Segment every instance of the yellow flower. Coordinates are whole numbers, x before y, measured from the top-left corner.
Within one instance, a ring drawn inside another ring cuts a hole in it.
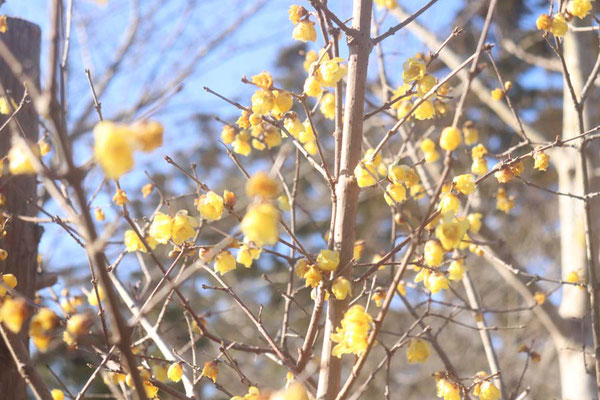
[[[351,284],[346,278],[342,277],[337,277],[334,281],[332,285],[331,290],[337,300],[344,300],[347,296],[347,295],[351,293]]]
[[[144,381],[143,384],[146,395],[148,398],[152,399],[156,398],[159,389],[155,386],[149,381]]]
[[[568,10],[570,14],[579,18],[582,19],[591,11],[592,5],[590,0],[571,0],[568,6]]]
[[[395,204],[406,200],[406,191],[405,187],[401,184],[387,184],[385,191],[384,198],[387,204],[391,206]]]
[[[93,306],[97,307],[99,304],[98,298],[102,302],[105,298],[105,293],[102,285],[97,285],[97,289],[98,293],[96,293],[96,289],[92,287],[87,297],[87,300],[90,305]]]
[[[438,160],[440,155],[436,148],[435,142],[431,139],[429,138],[425,138],[420,144],[420,148],[421,150],[424,154],[426,162],[434,162]]]
[[[272,92],[274,99],[273,109],[271,110],[273,115],[279,118],[285,113],[291,109],[293,105],[293,99],[291,94],[287,91],[273,90]]]
[[[30,336],[42,336],[57,327],[59,321],[58,317],[55,312],[48,308],[41,308],[32,318],[30,324],[29,332]]]
[[[154,217],[153,221],[149,229],[149,235],[157,242],[162,244],[166,244],[170,240],[172,233],[173,219],[168,215],[164,214],[160,212],[157,212]]]
[[[245,129],[249,128],[250,124],[249,118],[250,116],[250,112],[246,110],[243,110],[241,115],[240,116],[236,121],[236,126],[237,124],[240,129]]]
[[[236,259],[239,263],[243,265],[247,268],[251,267],[253,260],[257,260],[261,254],[261,249],[248,246],[247,244],[242,244],[238,252]]]
[[[319,253],[317,257],[317,264],[318,268],[324,271],[332,271],[336,270],[339,264],[340,260],[339,252],[337,251],[326,249],[322,249]]]
[[[342,355],[351,353],[359,356],[363,354],[368,345],[369,332],[372,325],[372,318],[364,309],[363,305],[354,305],[346,311],[341,322],[341,327],[336,327],[336,333],[331,335],[331,341],[338,343],[332,350],[332,354],[340,359]]]
[[[6,328],[15,334],[19,333],[23,324],[27,318],[28,311],[27,310],[27,306],[25,300],[21,298],[6,298],[0,309],[0,320]]]
[[[482,158],[483,158],[488,152],[485,146],[481,144],[479,144],[471,149],[471,154],[473,159]]]
[[[172,221],[172,239],[176,244],[180,244],[185,241],[191,239],[196,233],[194,228],[198,226],[197,221],[193,217],[189,217],[187,210],[179,210],[176,214]]]
[[[459,281],[463,279],[464,273],[464,263],[463,259],[458,259],[460,260],[453,260],[450,264],[449,268],[448,269],[449,276],[448,277],[449,279],[455,281]]]
[[[419,180],[418,175],[414,169],[406,165],[391,165],[388,170],[388,179],[394,183],[398,184],[403,183],[409,188],[418,183]]]
[[[411,85],[404,83],[400,85],[393,91],[392,98],[393,99],[408,97],[411,86]],[[400,108],[401,102],[397,101],[391,105],[391,109],[396,109]]]
[[[376,184],[377,180],[376,181],[377,172],[372,165],[370,169],[363,167],[363,165],[359,163],[354,169],[354,173],[357,183],[359,187],[367,187]]]
[[[302,258],[297,261],[295,265],[295,271],[296,275],[300,278],[304,278],[305,275],[310,267],[308,260],[304,258]]]
[[[29,153],[29,151],[36,153],[39,149],[37,147],[33,147],[29,150],[24,146],[28,145],[22,141],[15,141],[9,151],[7,156],[9,160],[9,169],[10,173],[14,175],[29,174],[35,174],[35,169],[31,160]]]
[[[430,240],[425,243],[424,250],[424,258],[426,263],[430,266],[435,268],[439,266],[443,261],[444,254],[444,250],[442,246],[439,241],[435,240]]]
[[[67,322],[67,326],[66,331],[67,332],[75,337],[80,336],[86,333],[89,326],[91,322],[88,316],[84,314],[76,314],[72,316]]]
[[[259,197],[267,199],[272,199],[276,198],[280,191],[279,183],[274,179],[270,177],[264,172],[261,171],[253,175],[248,181],[246,185],[246,194],[250,197]]]
[[[461,398],[460,392],[460,388],[456,385],[452,383],[447,380],[442,378],[438,380],[436,384],[437,392],[436,396],[445,400],[460,400]]]
[[[454,177],[453,182],[456,189],[463,194],[468,195],[474,192],[476,188],[473,179],[473,175],[469,174],[463,174],[458,176]]]
[[[426,71],[426,67],[424,61],[413,57],[407,60],[403,65],[403,72],[402,77],[405,83],[409,83],[418,80],[422,79],[424,76]]]
[[[291,5],[288,11],[290,21],[294,24],[298,24],[303,17],[307,15],[308,15],[308,11],[303,7],[298,5]]]
[[[57,389],[52,389],[51,394],[53,400],[64,400],[65,398],[64,394],[61,390]]]
[[[2,285],[0,285],[0,297],[2,297],[6,295],[7,290],[6,288],[14,289],[17,285],[18,284],[16,276],[13,274],[0,274],[0,276],[2,279]]]
[[[300,120],[295,112],[289,112],[284,119],[284,127],[293,137],[298,138],[301,133],[306,129],[303,124]]]
[[[205,363],[201,373],[201,376],[205,377],[212,380],[214,384],[215,383],[216,383],[218,375],[218,366],[217,361],[212,360],[214,361],[207,362]]]
[[[477,128],[473,122],[469,120],[464,123],[463,128],[463,133],[465,144],[469,146],[476,143],[478,141],[479,137],[479,133]]]
[[[235,140],[236,134],[237,133],[234,127],[227,125],[225,125],[222,130],[221,133],[221,140],[222,140],[224,144],[231,144]]]
[[[305,81],[303,88],[304,93],[309,96],[313,97],[317,97],[321,94],[323,89],[322,89],[321,85],[317,79],[316,77],[311,75]]]
[[[332,93],[327,93],[321,98],[320,111],[327,119],[334,120],[335,116],[335,110],[336,106],[335,101],[335,95]]]
[[[552,19],[552,25],[550,30],[555,36],[560,37],[564,36],[567,33],[568,29],[568,24],[567,24],[565,16],[562,14],[556,14]]]
[[[241,155],[248,156],[252,150],[249,141],[250,137],[246,131],[241,131],[236,137],[232,144],[234,152]]]
[[[347,68],[343,65],[339,63],[344,60],[341,58],[334,58],[332,59],[323,61],[320,65],[319,70],[321,79],[321,83],[326,86],[331,87],[335,86],[337,82],[339,82],[347,72]]]
[[[140,251],[141,252],[147,252],[147,249],[135,231],[131,229],[125,231],[124,236],[124,243],[127,251],[130,252]]]
[[[423,363],[428,359],[429,355],[429,348],[428,344],[424,341],[420,339],[411,339],[408,346],[407,353],[407,359],[409,363]]]
[[[181,363],[177,362],[171,364],[168,369],[167,374],[168,379],[174,382],[178,382],[182,379],[183,373],[183,369]]]
[[[456,149],[460,144],[462,140],[461,137],[461,133],[459,129],[455,127],[445,127],[442,131],[439,144],[441,148],[447,151],[452,151]]]
[[[222,216],[224,209],[224,202],[223,198],[219,195],[212,191],[210,191],[205,194],[201,195],[198,200],[197,208],[200,213],[201,217],[206,220],[211,221],[219,220]]]
[[[537,151],[539,152],[535,152],[533,157],[534,159],[534,168],[539,170],[542,171],[546,171],[549,165],[549,156],[545,153],[541,151]]]
[[[440,241],[445,250],[450,250],[457,248],[460,244],[469,227],[469,221],[465,219],[457,221],[452,213],[444,214],[442,222],[437,227],[435,232],[436,236]]]
[[[154,186],[152,183],[148,183],[142,187],[141,191],[143,195],[143,198],[145,198],[149,195],[150,195],[154,188]]]
[[[94,128],[94,137],[95,141],[94,148],[94,155],[102,168],[106,176],[111,179],[117,179],[125,173],[131,170],[134,164],[133,155],[132,135],[130,130],[127,126],[107,121],[100,121]]]
[[[306,42],[310,41],[312,42],[316,41],[317,35],[314,22],[309,20],[305,20],[299,22],[295,27],[292,34],[292,38],[299,41]]]
[[[232,254],[226,250],[219,253],[215,258],[214,267],[215,271],[216,271],[222,275],[236,268],[236,261]]]
[[[374,0],[374,2],[377,6],[378,8],[382,8],[384,7],[389,10],[391,10],[397,7],[398,7],[398,5],[397,0]]]
[[[472,213],[467,216],[467,218],[470,224],[470,226],[469,230],[474,233],[478,233],[480,231],[482,224],[482,217],[483,217],[481,213]]]
[[[304,273],[303,277],[306,281],[306,285],[314,288],[315,287],[319,285],[322,280],[322,275],[318,268],[315,267],[317,266],[310,266],[306,272]],[[298,269],[295,270],[298,271]]]
[[[273,85],[273,79],[270,73],[266,71],[263,71],[263,72],[257,75],[255,75],[251,77],[251,81],[257,86],[262,89],[269,90]]]
[[[496,208],[501,211],[507,214],[511,211],[510,210],[514,207],[514,200],[513,195],[509,197],[506,193],[505,189],[501,188],[499,188],[497,193],[496,195],[497,199]]]
[[[487,173],[488,172],[487,161],[482,157],[478,158],[474,158],[471,167],[471,172],[477,175],[481,176]]]
[[[277,242],[279,237],[278,230],[278,226],[280,214],[277,208],[271,204],[265,203],[256,205],[249,208],[241,223],[241,229],[247,239],[260,247],[267,245],[273,245]]]
[[[251,98],[252,110],[254,114],[259,115],[263,115],[268,113],[273,108],[274,102],[274,97],[271,91],[265,90],[258,90],[253,94]]]
[[[580,278],[578,273],[575,271],[570,271],[565,278],[565,281],[571,283],[578,283],[580,282]]]
[[[545,293],[537,291],[533,294],[534,299],[538,305],[542,305],[545,303],[546,297]]]
[[[437,84],[437,78],[432,75],[426,74],[425,76],[418,81],[417,90],[417,95],[422,98]]]
[[[404,118],[408,115],[409,120],[413,114],[409,115],[408,114],[412,110],[413,106],[413,104],[409,101],[401,101],[397,109],[397,118],[400,120]]]
[[[382,306],[382,302],[384,298],[384,292],[380,290],[378,290],[373,294],[372,299],[376,304],[378,308]]]
[[[308,142],[303,145],[304,148],[308,153],[309,154],[313,156],[317,154],[318,150],[315,139],[313,140]]]
[[[536,22],[536,26],[538,30],[541,30],[548,31],[551,29],[552,25],[552,18],[551,16],[546,14],[542,14],[537,18]]]
[[[449,212],[456,214],[458,213],[460,206],[460,202],[456,196],[451,193],[444,193],[440,198],[438,208],[443,215]]]
[[[512,164],[508,167],[511,171],[514,176],[520,176],[521,174],[524,170],[524,164],[522,160]]]
[[[112,199],[115,204],[119,206],[122,206],[128,203],[128,198],[126,192],[122,189],[117,189]]]
[[[8,115],[12,113],[18,106],[14,100],[10,97],[6,98],[4,97],[0,97],[0,114],[4,115]],[[0,17],[0,32],[2,32],[2,28],[3,26],[2,21],[7,19],[5,15]],[[1,18],[4,17],[4,19]]]
[[[6,250],[2,249],[0,249],[0,261],[5,261],[8,256],[8,252]]]
[[[415,109],[414,114],[415,119],[420,120],[425,120],[432,119],[435,115],[435,108],[432,102],[428,100],[425,100]]]
[[[503,90],[499,88],[496,88],[491,91],[491,95],[494,100],[499,101],[503,99],[504,95],[504,94]]]
[[[305,60],[303,63],[303,67],[306,72],[309,72],[311,66],[318,60],[319,56],[314,50],[311,50],[307,52],[306,51]]]
[[[163,135],[164,129],[161,123],[154,121],[138,121],[131,126],[131,131],[133,134],[133,139],[137,147],[144,152],[149,152],[163,145]]]
[[[492,383],[487,381],[485,381],[475,386],[474,394],[480,398],[480,400],[499,400],[501,397],[501,393],[499,389]]]

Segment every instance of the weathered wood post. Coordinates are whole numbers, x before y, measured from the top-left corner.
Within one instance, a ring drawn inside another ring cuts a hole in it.
[[[35,206],[36,198],[36,177],[31,175],[5,176],[0,179],[0,192],[6,196],[6,204],[0,209],[5,218],[9,218],[6,228],[6,236],[0,239],[0,247],[8,252],[8,258],[0,264],[0,273],[12,273],[18,278],[18,291],[30,298],[34,297],[37,260],[37,250],[41,229],[38,225],[22,220],[18,216],[35,216],[37,212]],[[21,65],[24,72],[39,88],[41,31],[38,26],[23,20],[9,17],[7,21],[7,31],[0,34],[0,39],[8,48]],[[30,100],[25,103],[16,115],[14,122],[7,125],[0,133],[0,156],[5,157],[11,145],[11,135],[16,134],[23,134],[35,144],[38,137],[38,117],[33,104]],[[4,342],[0,338],[0,397],[13,400],[27,400],[26,385]],[[0,83],[9,97],[18,105],[24,96],[24,83],[17,79],[4,59],[0,57]],[[0,115],[0,127],[6,122],[10,115]],[[21,333],[22,341],[27,342],[27,329],[24,328]]]

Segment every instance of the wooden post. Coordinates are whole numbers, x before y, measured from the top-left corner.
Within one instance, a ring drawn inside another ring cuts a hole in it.
[[[36,191],[36,177],[31,175],[16,176],[6,175],[0,179],[0,192],[6,196],[6,204],[1,210],[5,215],[12,216],[6,226],[6,236],[0,239],[0,247],[8,252],[8,258],[0,264],[0,273],[13,273],[17,278],[19,292],[33,299],[35,292],[35,284],[37,260],[37,248],[42,229],[36,224],[21,220],[15,216],[34,216],[38,213],[34,205],[37,200]],[[23,71],[39,88],[41,31],[38,26],[23,20],[9,17],[7,21],[8,30],[4,33],[0,33],[0,38],[23,67]],[[38,137],[38,117],[32,102],[28,101],[21,109],[12,123],[0,131],[0,156],[5,157],[11,145],[11,135],[24,133],[29,140],[35,143]],[[5,345],[4,341],[0,340],[0,393],[2,398],[17,400],[27,400],[26,385]],[[14,76],[6,62],[0,58],[0,83],[8,95],[16,104],[20,103],[24,93],[24,84]],[[21,336],[27,348],[27,328],[22,328]],[[9,116],[0,114],[0,125],[4,124]]]

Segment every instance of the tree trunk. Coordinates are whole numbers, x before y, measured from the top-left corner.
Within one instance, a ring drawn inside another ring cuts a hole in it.
[[[17,277],[18,283],[17,290],[24,295],[33,299],[35,291],[35,283],[37,259],[37,250],[41,229],[37,224],[20,220],[17,216],[34,216],[38,213],[35,206],[37,201],[36,188],[36,178],[32,175],[21,175],[19,176],[5,176],[0,182],[0,190],[6,197],[5,212],[12,217],[6,227],[6,236],[0,240],[0,247],[8,251],[8,257],[4,262],[0,262],[0,273],[12,273]],[[41,33],[38,26],[22,20],[8,17],[7,21],[8,29],[5,33],[0,34],[0,38],[22,65],[24,73],[39,86],[39,70]],[[38,137],[38,118],[32,102],[26,102],[18,113],[12,123],[0,133],[0,155],[5,156],[10,148],[12,134],[23,134],[34,143]],[[25,381],[21,377],[4,343],[0,341],[0,397],[13,400],[27,400]],[[18,105],[22,99],[24,92],[24,84],[14,77],[9,66],[0,59],[0,82],[9,97]],[[27,329],[23,328],[21,336],[27,347]],[[9,116],[0,115],[0,125],[5,123]]]
[[[589,329],[582,328],[580,324],[588,324],[588,295],[586,291],[572,285],[563,285],[561,302],[559,310],[560,315],[572,325],[571,334],[564,342],[557,345],[560,367],[562,395],[562,400],[597,399],[593,369],[594,362],[585,362],[583,349],[587,342],[589,348]],[[561,249],[561,273],[564,278],[571,271],[576,271],[581,280],[587,280],[586,261],[586,244],[584,230],[584,206],[582,201],[565,196],[558,196],[560,221]],[[578,98],[595,61],[593,53],[586,49],[597,48],[593,33],[568,33],[563,41],[565,61],[574,90]],[[577,150],[566,148],[559,153],[560,158],[556,163],[558,174],[558,191],[581,195],[583,193],[582,172],[578,158]],[[580,134],[579,116],[573,102],[568,86],[565,81],[563,92],[563,111],[562,138],[567,139]],[[583,111],[584,126],[588,129],[590,104]],[[587,370],[586,366],[592,369]]]
[[[337,200],[333,235],[334,239],[334,248],[340,252],[339,268],[346,267],[353,257],[359,189],[354,176],[354,169],[361,158],[364,106],[368,64],[371,47],[370,38],[370,26],[372,10],[372,0],[354,0],[352,26],[355,31],[354,36],[348,38],[349,44],[348,75],[344,111],[344,121],[340,154],[335,155],[340,158],[340,170],[335,189]],[[341,359],[331,356],[332,343],[330,339],[331,335],[339,325],[350,300],[338,301],[331,296],[328,303],[317,395],[318,399],[335,399],[339,390],[342,364]],[[342,275],[347,277],[351,276],[351,268],[347,268]]]

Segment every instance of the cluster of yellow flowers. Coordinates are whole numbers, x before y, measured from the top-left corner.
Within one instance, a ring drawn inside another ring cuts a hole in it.
[[[268,115],[277,120],[283,119],[283,124],[286,131],[301,142],[310,154],[316,154],[317,149],[314,134],[307,120],[304,124],[300,122],[296,113],[291,110],[293,106],[293,97],[290,92],[273,88],[273,77],[266,71],[251,77],[252,83],[259,88],[251,97],[251,110],[243,110],[235,125],[225,125],[221,133],[221,139],[223,143],[232,145],[233,151],[244,156],[251,154],[253,148],[260,151],[280,146],[286,134],[272,124],[265,122],[264,118]]]
[[[334,271],[338,268],[340,260],[338,252],[334,250],[324,249],[319,252],[316,259],[316,263],[312,264],[305,257],[297,261],[295,267],[295,271],[298,276],[306,280],[306,285],[315,288],[323,281],[323,275]],[[331,290],[337,300],[343,300],[351,291],[351,286],[349,281],[343,277],[336,277],[332,283]]]
[[[133,154],[135,150],[140,150],[144,152],[150,152],[156,148],[161,146],[163,142],[163,127],[159,122],[153,121],[139,121],[131,125],[121,124],[109,121],[101,121],[94,128],[94,154],[96,159],[102,168],[106,176],[111,179],[117,179],[132,169],[134,164]]]
[[[369,333],[373,323],[372,318],[365,310],[362,305],[354,305],[346,311],[341,322],[341,327],[336,327],[336,333],[331,335],[331,340],[337,343],[332,350],[332,354],[340,359],[342,355],[351,353],[359,356],[365,351],[368,345],[368,341]]]
[[[571,0],[568,5],[566,13],[558,13],[552,16],[547,14],[543,14],[538,17],[536,21],[536,26],[538,30],[540,30],[551,33],[558,37],[564,36],[568,30],[568,21],[575,17],[582,19],[586,17],[592,9],[591,0]]]
[[[304,7],[296,5],[291,5],[288,11],[290,21],[295,25],[292,35],[293,39],[304,42],[312,41],[312,42],[316,41],[316,37],[317,35],[315,27],[315,23],[309,19],[310,14]]]
[[[423,100],[410,116],[418,120],[428,120],[433,118],[437,115],[444,115],[447,111],[447,105],[441,100],[448,94],[449,88],[446,84],[441,85],[435,93],[429,93],[438,83],[437,77],[426,73],[426,58],[420,53],[404,62],[402,78],[404,83],[398,87],[393,93],[392,98],[397,101],[392,104],[392,108],[397,110],[397,115],[398,119],[405,118],[413,108],[417,100]],[[417,96],[413,100],[413,95]]]
[[[347,66],[343,63],[344,59],[338,57],[330,59],[329,55],[322,48],[318,54],[312,50],[306,53],[304,67],[308,74],[308,76],[304,83],[303,90],[306,95],[313,97],[320,97],[323,93],[323,87],[335,87],[338,82],[347,74]],[[334,108],[334,104],[332,104],[333,94],[329,93],[330,99],[325,101],[329,105],[320,105],[324,115],[330,119],[332,115],[331,109]]]

